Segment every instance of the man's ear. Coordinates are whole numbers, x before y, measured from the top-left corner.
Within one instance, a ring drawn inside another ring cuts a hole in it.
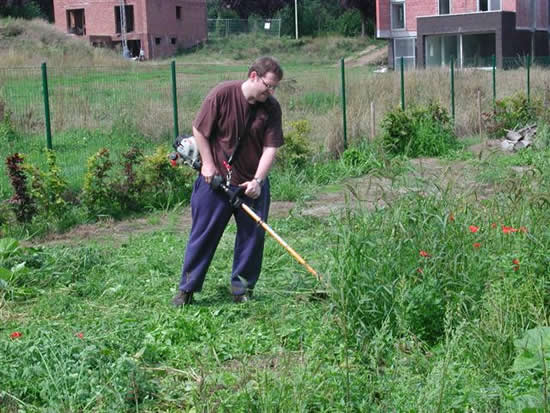
[[[255,79],[259,76],[258,75],[256,71],[252,71],[249,75],[249,78],[251,79]]]

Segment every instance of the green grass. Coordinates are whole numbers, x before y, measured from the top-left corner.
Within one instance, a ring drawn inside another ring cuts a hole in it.
[[[178,210],[153,232],[100,244],[92,241],[78,246],[55,246],[15,249],[0,243],[1,284],[0,365],[9,367],[0,370],[0,402],[4,410],[101,411],[459,411],[519,411],[525,407],[544,409],[546,371],[534,360],[525,371],[513,368],[521,353],[514,343],[529,329],[547,326],[550,233],[546,224],[550,218],[548,204],[533,202],[549,190],[547,152],[532,153],[530,158],[540,173],[530,177],[534,184],[525,186],[527,177],[515,176],[518,193],[497,192],[497,197],[477,202],[441,193],[432,196],[413,193],[395,201],[390,207],[373,211],[349,211],[341,217],[320,218],[296,216],[269,221],[271,226],[325,278],[322,286],[272,239],[266,241],[263,272],[253,301],[242,306],[231,303],[229,284],[235,226],[231,224],[221,242],[204,287],[194,306],[176,310],[171,305],[188,231],[174,231]],[[486,170],[505,170],[509,165],[470,160],[482,177]],[[318,300],[313,293],[320,288],[328,290],[328,299]],[[516,232],[503,231],[503,226],[517,228]],[[19,338],[9,338],[16,331],[22,334]]]

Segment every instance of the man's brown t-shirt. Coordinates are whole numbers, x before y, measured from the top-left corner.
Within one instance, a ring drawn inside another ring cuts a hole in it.
[[[244,96],[241,87],[244,81],[230,81],[221,83],[209,92],[203,103],[193,123],[194,127],[209,140],[215,165],[218,171],[224,178],[228,174],[224,164],[233,153],[239,137],[240,139],[239,148],[232,161],[232,175],[231,184],[236,185],[254,178],[264,147],[280,147],[284,142],[282,130],[282,118],[280,105],[272,95],[264,102],[249,104]],[[245,130],[250,124],[248,134]]]

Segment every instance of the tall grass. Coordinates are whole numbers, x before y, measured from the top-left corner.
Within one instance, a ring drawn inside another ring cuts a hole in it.
[[[271,225],[322,274],[327,285],[320,285],[270,238],[266,242],[264,269],[253,300],[242,307],[232,304],[228,287],[235,229],[232,223],[222,241],[196,305],[180,310],[171,309],[169,302],[176,284],[187,230],[181,232],[170,218],[153,233],[80,246],[23,248],[0,242],[0,320],[0,365],[0,403],[5,410],[184,411],[485,411],[515,412],[527,408],[545,408],[545,374],[536,358],[520,371],[517,360],[526,356],[517,342],[527,329],[548,326],[548,250],[550,242],[548,205],[537,202],[549,189],[547,152],[534,152],[530,161],[537,174],[512,178],[516,189],[503,182],[496,198],[483,201],[442,193],[411,192],[387,207],[372,211],[349,211],[329,219],[301,216],[271,220]],[[491,165],[478,160],[470,160],[473,171],[509,167],[509,163],[496,158]],[[327,286],[330,298],[319,301],[312,292]]]

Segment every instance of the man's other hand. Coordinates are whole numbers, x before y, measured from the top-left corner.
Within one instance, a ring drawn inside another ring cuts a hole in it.
[[[257,199],[260,196],[262,188],[260,184],[255,180],[254,179],[250,181],[246,181],[238,186],[245,189],[245,195],[253,199]]]

